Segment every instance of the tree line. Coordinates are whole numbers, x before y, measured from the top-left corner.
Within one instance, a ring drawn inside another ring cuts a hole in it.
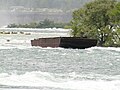
[[[64,27],[70,25],[67,23],[55,23],[55,22],[48,19],[43,20],[45,21],[41,21],[37,23],[38,22],[33,22],[26,24],[18,24],[18,25],[14,23],[7,26],[7,28],[66,28]]]

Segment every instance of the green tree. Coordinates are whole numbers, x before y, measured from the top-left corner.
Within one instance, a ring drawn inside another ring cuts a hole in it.
[[[119,30],[120,14],[120,3],[114,0],[95,0],[85,5],[84,7],[77,10],[73,12],[73,18],[71,22],[72,34],[74,36],[79,37],[83,37],[94,38],[98,40],[98,45],[103,46],[103,45],[106,46],[112,46],[118,44],[120,44],[120,39],[119,34],[120,36]]]

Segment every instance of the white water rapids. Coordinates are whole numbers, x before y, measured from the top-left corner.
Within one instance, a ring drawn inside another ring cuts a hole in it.
[[[9,29],[1,28],[0,30],[3,31],[10,31],[19,32],[16,34],[0,34],[0,90],[120,90],[120,48],[110,47],[106,48],[100,47],[93,47],[85,49],[72,49],[54,48],[50,48],[32,47],[30,43],[30,40],[35,38],[44,37],[69,36],[69,30],[59,29],[40,29],[42,30],[34,29],[20,29],[22,28],[16,29]],[[25,35],[25,32],[26,33],[30,33],[30,35]],[[21,30],[24,34],[20,34]]]

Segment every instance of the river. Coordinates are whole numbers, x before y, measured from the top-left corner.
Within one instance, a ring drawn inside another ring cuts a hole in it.
[[[103,48],[105,47],[94,47],[83,49],[74,49],[54,48],[46,47],[48,48],[34,47],[30,46],[30,40],[36,38],[42,37],[69,36],[69,30],[57,29],[44,29],[40,31],[32,29],[9,29],[9,30],[18,32],[22,31],[26,33],[30,32],[30,35],[20,34],[21,33],[15,34],[1,34],[0,37],[0,90],[120,90],[120,48],[109,47]],[[6,31],[8,30],[2,28],[1,30]]]

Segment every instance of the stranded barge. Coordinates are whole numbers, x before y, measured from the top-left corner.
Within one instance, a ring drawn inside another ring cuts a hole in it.
[[[97,40],[95,39],[91,39],[76,37],[52,37],[50,38],[42,38],[31,40],[31,45],[34,46],[47,47],[51,47],[55,48],[55,47],[70,48],[74,48],[83,49],[91,47],[96,46],[97,42]]]

